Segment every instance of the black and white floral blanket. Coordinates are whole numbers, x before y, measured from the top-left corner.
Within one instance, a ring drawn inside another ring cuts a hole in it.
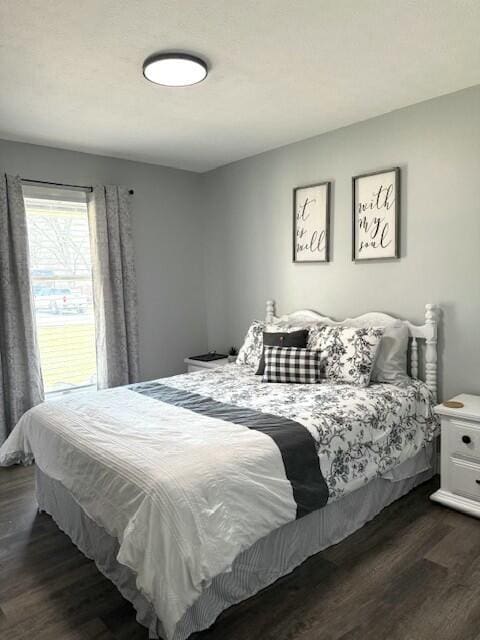
[[[214,370],[170,378],[164,381],[172,386],[229,403],[284,417],[296,421],[307,428],[315,439],[321,469],[329,490],[329,501],[335,500],[367,483],[377,476],[383,475],[414,455],[437,435],[440,423],[433,411],[434,403],[431,393],[423,382],[410,379],[399,385],[376,383],[364,389],[347,384],[334,384],[325,381],[319,384],[266,384],[246,366],[233,364]]]

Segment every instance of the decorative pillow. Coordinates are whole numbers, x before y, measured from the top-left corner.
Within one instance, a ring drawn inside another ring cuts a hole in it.
[[[309,331],[305,329],[295,331],[295,330],[278,333],[271,332],[267,330],[263,332],[263,346],[290,347],[306,348]],[[262,353],[258,369],[256,372],[257,375],[263,375],[265,366],[264,350]]]
[[[372,370],[383,333],[383,329],[377,328],[362,328],[323,326],[311,330],[308,343],[309,349],[319,349],[321,359],[321,371],[328,379],[338,383],[347,383],[366,388],[369,384]]]
[[[321,325],[319,324],[310,328],[307,343],[307,349],[321,351],[321,339],[324,329],[331,325]],[[325,366],[326,360],[321,353],[319,363],[319,374],[321,379],[326,378]]]
[[[263,350],[263,332],[265,328],[265,322],[253,321],[249,328],[242,346],[239,351],[236,362],[238,364],[245,365],[257,370]]]
[[[371,381],[384,382],[393,384],[397,384],[408,378],[407,369],[407,362],[408,340],[409,336],[407,327],[401,320],[386,326],[383,334],[377,356],[371,376]]]
[[[305,384],[316,383],[319,378],[319,352],[314,350],[309,350],[304,348],[288,347],[264,346],[265,368],[262,380],[263,382],[286,383],[298,383]]]

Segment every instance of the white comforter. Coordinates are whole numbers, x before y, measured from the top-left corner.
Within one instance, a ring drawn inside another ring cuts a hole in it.
[[[155,400],[124,387],[40,405],[25,414],[0,451],[0,464],[34,460],[42,471],[63,484],[87,514],[120,541],[118,561],[130,567],[137,575],[137,586],[153,604],[169,639],[178,621],[215,575],[229,570],[236,556],[266,534],[295,518],[296,508],[288,478],[279,471],[283,466],[279,449],[268,435]],[[321,467],[333,500],[401,463],[432,439],[437,427],[428,390],[422,383],[405,384],[401,389],[379,384],[363,390],[341,385],[267,385],[245,368],[233,365],[217,370],[165,379],[158,382],[226,402],[293,419],[307,427],[316,440]]]

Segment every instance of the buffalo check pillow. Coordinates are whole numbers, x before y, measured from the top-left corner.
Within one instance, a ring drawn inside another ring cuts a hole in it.
[[[305,348],[265,346],[264,349],[265,367],[262,380],[263,382],[284,383],[298,383],[305,384],[316,383],[319,378],[319,367],[320,355],[318,351],[310,350]]]
[[[289,347],[306,348],[309,333],[308,330],[303,329],[301,330],[295,330],[283,332],[272,332],[267,330],[263,332],[263,345],[266,346]],[[262,350],[262,354],[256,375],[263,375],[264,371],[265,363],[264,355]]]

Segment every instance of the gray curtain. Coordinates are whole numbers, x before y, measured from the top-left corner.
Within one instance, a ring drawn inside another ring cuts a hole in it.
[[[98,388],[113,387],[138,381],[138,339],[136,282],[130,216],[130,196],[127,188],[114,186],[95,186],[89,200],[89,213],[93,274],[97,351]]]
[[[20,178],[6,175],[0,173],[0,444],[4,441],[23,413],[43,400],[43,386],[40,363],[38,352],[30,281],[28,236],[25,209]]]

